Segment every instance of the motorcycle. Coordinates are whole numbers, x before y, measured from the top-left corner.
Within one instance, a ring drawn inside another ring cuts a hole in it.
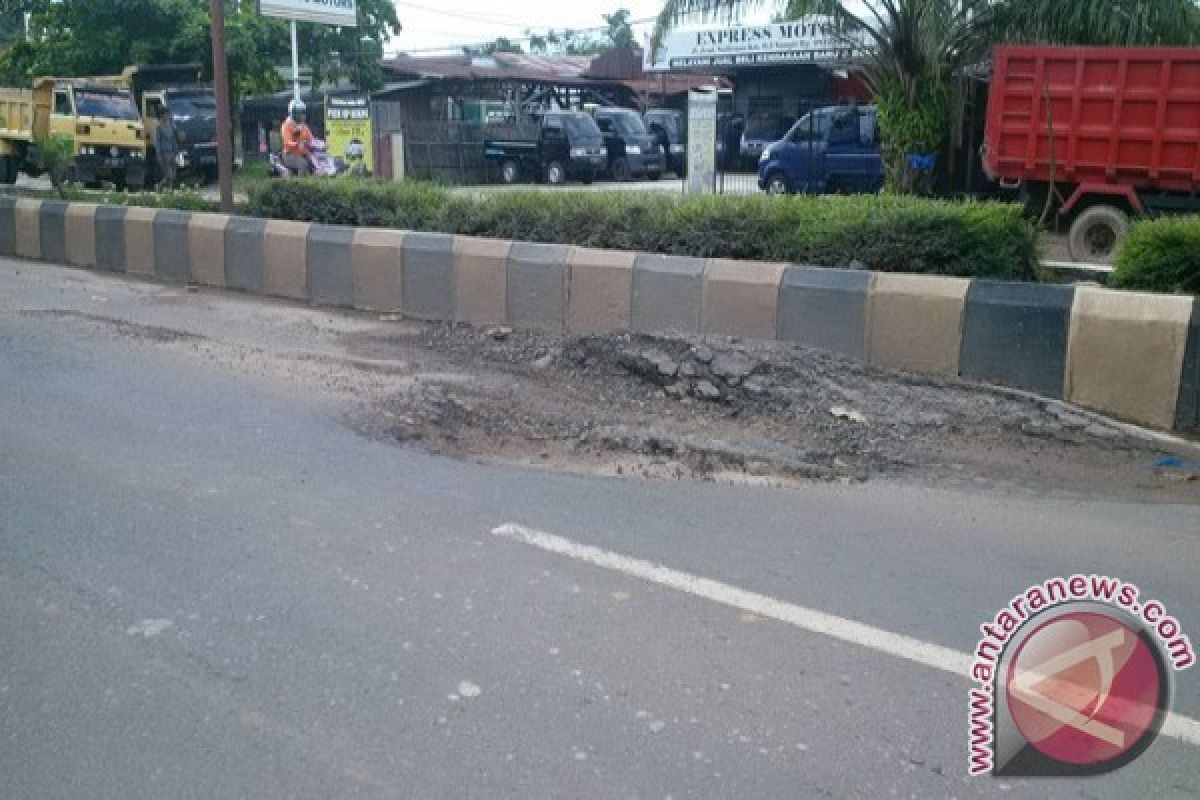
[[[326,144],[323,140],[313,139],[310,145],[308,158],[309,174],[315,177],[335,177],[341,173],[344,168],[340,167],[329,154]],[[282,153],[271,153],[270,162],[272,172],[276,177],[287,178],[296,177],[294,171],[285,164]]]

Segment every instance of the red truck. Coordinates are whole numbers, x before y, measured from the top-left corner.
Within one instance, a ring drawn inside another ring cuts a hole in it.
[[[1070,223],[1068,244],[1073,260],[1112,264],[1132,216],[1174,212],[1200,212],[1200,49],[1003,46],[995,48],[987,114],[984,161],[986,171],[1004,186],[1020,186],[1028,203],[1040,212],[1048,197],[1062,219]]]

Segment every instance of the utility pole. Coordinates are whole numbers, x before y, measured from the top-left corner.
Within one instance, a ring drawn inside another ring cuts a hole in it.
[[[232,170],[233,166],[232,151],[229,86],[224,36],[223,0],[210,0],[211,18],[211,35],[213,70],[217,118],[217,131],[218,177],[221,211],[227,214],[233,212],[233,199]]]

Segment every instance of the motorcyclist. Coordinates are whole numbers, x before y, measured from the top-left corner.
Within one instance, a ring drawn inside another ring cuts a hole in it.
[[[309,160],[313,136],[306,122],[306,105],[297,98],[292,100],[289,106],[289,115],[282,125],[283,164],[294,174],[301,177],[309,175],[311,171]]]

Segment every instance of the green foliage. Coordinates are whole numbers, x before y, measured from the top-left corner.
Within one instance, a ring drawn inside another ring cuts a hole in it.
[[[52,184],[61,196],[66,179],[70,164],[74,156],[74,141],[71,137],[60,134],[53,134],[38,140],[37,144],[42,168],[46,171],[50,178]]]
[[[188,211],[214,212],[219,210],[219,203],[206,199],[196,192],[186,191],[165,192],[160,194],[145,192],[130,193],[118,191],[100,192],[71,188],[67,188],[62,193],[62,198],[69,201],[113,205],[169,209]]]
[[[1114,271],[1107,283],[1112,287],[1163,292],[1200,294],[1200,217],[1165,217],[1141,222],[1134,226],[1123,242]]]
[[[520,240],[682,255],[844,266],[857,262],[876,270],[1037,280],[1037,235],[1015,204],[963,203],[894,196],[827,197],[679,197],[654,193],[543,191],[504,192],[482,195],[455,194],[424,183],[390,184],[314,179],[268,183],[252,193],[248,210],[255,215],[337,224],[382,226]]]
[[[633,48],[636,44],[636,38],[632,28],[630,10],[622,8],[610,14],[602,15],[605,27],[602,38],[598,39],[585,32],[567,29],[560,32],[551,30],[543,34],[526,30],[530,52],[541,54],[556,54],[572,56],[586,56],[597,55],[616,48]]]

